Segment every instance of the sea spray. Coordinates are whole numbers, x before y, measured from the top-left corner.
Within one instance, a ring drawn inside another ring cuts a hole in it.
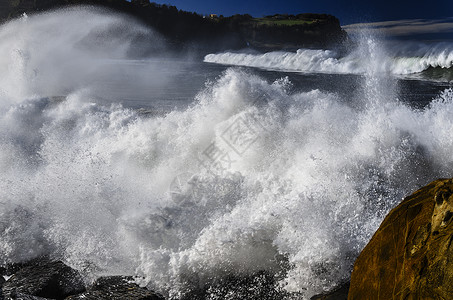
[[[109,68],[111,61],[135,58],[150,52],[162,51],[166,49],[164,40],[160,35],[131,18],[98,8],[81,6],[69,8],[55,12],[50,12],[21,18],[2,25],[0,32],[0,74],[0,94],[3,98],[1,103],[14,103],[30,97],[51,96],[61,96],[82,89],[92,89],[94,93],[99,87],[99,77],[108,72],[111,77],[122,75],[126,70]],[[157,75],[157,69],[130,75],[124,80],[139,81],[146,81],[160,83],[166,78],[163,74]],[[98,91],[98,96],[109,91]]]
[[[230,275],[247,276],[263,271],[273,274],[282,288],[306,298],[333,287],[349,277],[353,261],[377,228],[388,211],[410,192],[438,177],[451,177],[452,163],[453,98],[451,90],[446,90],[424,109],[415,109],[398,101],[392,93],[394,89],[376,69],[382,64],[370,60],[373,65],[364,64],[363,91],[354,99],[345,99],[334,93],[292,91],[288,78],[269,82],[249,71],[230,68],[204,88],[188,108],[159,115],[145,115],[117,104],[100,104],[90,88],[83,88],[89,77],[85,81],[51,80],[52,85],[42,89],[26,76],[33,74],[34,63],[19,64],[22,76],[2,83],[0,129],[0,263],[17,262],[44,255],[63,260],[91,277],[103,274],[136,274],[144,277],[143,283],[170,296],[177,297],[192,289],[208,285]],[[365,58],[373,54],[385,61],[386,56],[374,39],[364,37],[361,55]],[[56,12],[51,15],[35,16],[36,22],[59,17],[73,12]],[[30,47],[26,56],[33,62],[40,48]],[[6,70],[15,60],[6,58],[0,61],[0,68]],[[67,92],[63,98],[50,98],[48,92]],[[9,23],[0,32],[9,31],[23,23]],[[44,70],[54,64],[51,56],[46,56]],[[14,93],[9,83],[24,87],[20,93]],[[78,49],[67,49],[69,55]]]
[[[367,118],[373,113],[360,111],[341,103],[335,96],[316,92],[287,95],[279,85],[271,85],[248,73],[229,70],[214,86],[199,95],[200,103],[183,112],[174,112],[164,117],[140,118],[134,112],[117,107],[106,107],[78,102],[87,95],[73,94],[66,101],[43,108],[39,100],[13,108],[2,118],[2,165],[9,164],[2,176],[2,253],[5,261],[16,261],[47,253],[62,258],[83,269],[88,262],[102,273],[138,272],[163,290],[181,287],[180,281],[185,275],[197,276],[204,282],[226,273],[245,274],[260,270],[279,270],[278,255],[286,256],[292,266],[284,280],[286,288],[292,291],[305,291],[309,295],[334,286],[340,278],[347,278],[354,258],[374,231],[387,211],[410,191],[434,178],[448,175],[452,160],[448,150],[453,145],[449,132],[453,126],[446,116],[453,106],[450,91],[423,112],[395,103],[392,110],[378,111],[374,118]],[[267,126],[258,132],[258,139],[225,171],[208,170],[197,160],[212,141],[221,140],[223,131],[246,111]],[[178,207],[168,190],[174,176],[186,171],[196,174],[199,185],[212,188],[199,191],[200,205]],[[248,102],[253,91],[259,89],[276,97],[259,110]],[[26,135],[14,132],[22,115],[39,122],[25,129]],[[223,185],[233,191],[226,193],[218,187]],[[431,132],[433,136],[426,138],[426,132]]]

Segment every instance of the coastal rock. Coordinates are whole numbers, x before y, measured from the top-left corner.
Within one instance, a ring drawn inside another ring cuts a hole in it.
[[[350,285],[348,281],[347,283],[343,284],[337,288],[332,291],[331,292],[318,295],[316,295],[310,298],[310,300],[346,300],[348,297],[348,293]]]
[[[371,240],[359,256],[354,265],[348,299],[453,299],[453,224],[453,179],[444,179],[435,181],[404,199],[402,203],[391,211]]]
[[[18,271],[8,280],[4,284],[2,289],[5,299],[40,299],[35,297],[55,299],[63,299],[68,296],[82,292],[85,290],[83,279],[77,271],[69,267],[60,261],[54,262],[44,260],[38,261],[28,266],[22,268]]]
[[[294,295],[282,289],[282,287],[278,285],[278,277],[271,273],[264,271],[259,271],[249,275],[241,275],[232,274],[223,278],[219,278],[205,285],[199,285],[199,289],[193,289],[187,292],[178,299],[183,300],[200,300],[211,299],[234,300],[238,299],[259,300],[270,299],[274,300],[293,299],[298,299],[300,295]],[[195,282],[191,282],[193,287],[197,286]]]
[[[54,300],[52,299],[39,297],[25,294],[19,293],[17,293],[14,299],[17,300]]]
[[[6,264],[5,266],[0,268],[0,275],[5,275],[9,277],[16,273],[20,270],[26,267],[30,267],[36,265],[42,264],[45,261],[50,261],[48,257],[42,256],[44,257],[40,257],[27,261],[15,263]]]
[[[118,276],[112,276],[108,277],[102,277],[95,281],[95,283],[85,292],[81,294],[68,297],[67,300],[77,300],[81,299],[88,300],[120,300],[124,299],[133,300],[165,300],[163,296],[141,287],[134,283],[132,277]]]

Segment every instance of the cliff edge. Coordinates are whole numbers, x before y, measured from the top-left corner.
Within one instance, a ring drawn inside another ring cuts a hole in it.
[[[240,49],[248,47],[268,51],[273,50],[307,48],[330,48],[347,40],[347,34],[341,27],[338,19],[330,15],[305,13],[296,15],[280,14],[258,18],[254,18],[249,15],[235,15],[228,17],[213,14],[208,16],[200,15],[196,13],[179,10],[174,6],[162,5],[144,0],[86,0],[5,0],[0,2],[0,22],[4,22],[25,13],[30,14],[73,5],[93,5],[105,7],[137,18],[163,35],[174,48],[183,50],[188,49],[215,51],[231,49]]]

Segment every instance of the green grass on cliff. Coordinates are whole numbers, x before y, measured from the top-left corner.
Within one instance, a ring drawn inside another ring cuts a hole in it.
[[[254,18],[253,21],[258,25],[279,26],[291,26],[298,25],[311,24],[315,22],[317,20],[308,20],[292,19],[288,19],[278,20],[267,18]]]

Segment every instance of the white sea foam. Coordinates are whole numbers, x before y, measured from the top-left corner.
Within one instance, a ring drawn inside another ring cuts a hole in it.
[[[334,50],[322,50],[300,49],[295,52],[270,52],[262,54],[237,53],[229,52],[214,54],[209,54],[205,56],[205,62],[239,66],[245,66],[276,70],[323,73],[366,74],[366,67],[369,57],[363,55],[363,50],[359,47],[359,49],[351,51],[348,55],[342,56]],[[388,55],[384,60],[378,61],[381,65],[381,72],[397,75],[404,75],[408,74],[419,73],[430,68],[451,68],[453,65],[453,43],[425,44],[411,44],[410,47],[406,46],[402,48],[401,44],[396,44],[391,48],[388,49]]]
[[[308,297],[331,288],[349,276],[354,259],[367,242],[387,212],[410,192],[438,177],[452,177],[453,91],[447,90],[423,110],[416,110],[396,101],[392,95],[393,85],[380,76],[380,64],[368,63],[364,68],[368,74],[363,86],[363,97],[352,101],[316,90],[305,93],[289,93],[287,78],[270,84],[258,76],[232,68],[200,92],[190,108],[160,116],[144,117],[119,105],[98,105],[89,90],[72,86],[64,101],[48,100],[27,77],[2,82],[0,132],[0,263],[21,261],[45,254],[61,259],[89,275],[110,274],[137,274],[145,277],[144,282],[167,295],[176,296],[187,288],[188,280],[201,284],[229,274],[246,275],[262,270],[273,272],[283,271],[282,287]],[[369,38],[362,44],[363,56],[380,57],[378,43]],[[4,31],[22,24],[17,21],[0,30],[0,38],[8,44],[16,39],[5,37]],[[35,17],[34,22],[38,24],[52,18],[53,14]],[[30,74],[33,67],[29,64],[22,67],[20,74]],[[15,93],[9,84],[17,83],[25,92]],[[8,68],[10,59],[1,59],[0,69]],[[38,96],[20,100],[29,91]],[[32,46],[27,56],[36,57]],[[51,42],[54,36],[45,36]],[[283,264],[290,268],[281,270]]]

